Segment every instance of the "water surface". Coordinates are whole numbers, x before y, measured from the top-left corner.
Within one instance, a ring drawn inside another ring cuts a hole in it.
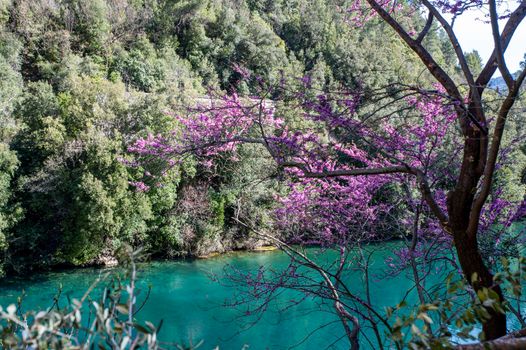
[[[244,345],[252,349],[323,349],[328,347],[332,349],[348,349],[346,342],[339,340],[343,331],[330,310],[330,305],[321,305],[317,299],[309,299],[296,306],[289,308],[283,313],[277,305],[286,305],[294,296],[285,292],[255,325],[249,326],[249,319],[242,315],[243,306],[237,309],[223,306],[234,296],[235,288],[213,280],[210,275],[221,276],[225,266],[232,266],[243,271],[256,271],[261,265],[276,269],[285,268],[289,261],[287,256],[278,251],[254,253],[233,253],[205,260],[154,262],[139,265],[139,287],[144,291],[151,285],[151,295],[138,317],[143,320],[150,320],[156,325],[162,318],[164,322],[159,336],[163,341],[183,343],[205,341],[199,349],[211,349],[218,345],[221,349],[242,349]],[[45,309],[50,306],[59,286],[63,286],[60,302],[62,306],[66,304],[68,298],[79,297],[98,276],[108,270],[92,269],[79,269],[35,275],[29,279],[5,279],[0,288],[0,305],[4,306],[16,302],[17,297],[24,291],[26,295],[23,304],[24,309]],[[386,306],[393,306],[403,299],[412,283],[408,276],[403,275],[392,278],[380,278],[378,273],[386,267],[385,258],[391,254],[397,243],[389,243],[375,248],[372,260],[372,302],[379,310]],[[362,272],[356,271],[347,275],[346,280],[351,289],[363,294]],[[364,340],[364,348],[370,348]],[[410,300],[415,300],[413,295]]]

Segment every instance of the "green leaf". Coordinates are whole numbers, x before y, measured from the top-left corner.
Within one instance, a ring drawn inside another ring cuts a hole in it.
[[[122,314],[128,314],[129,312],[128,306],[125,304],[117,304],[116,307],[117,311],[121,313]]]
[[[152,333],[151,330],[148,329],[141,325],[137,323],[133,323],[133,327],[138,331],[145,334],[150,334]]]
[[[422,312],[423,313],[418,314],[417,318],[422,320],[428,324],[432,324],[433,322],[433,321],[426,313]]]

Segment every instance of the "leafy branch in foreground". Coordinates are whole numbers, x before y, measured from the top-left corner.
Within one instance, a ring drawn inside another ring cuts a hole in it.
[[[104,274],[97,278],[85,292],[80,299],[73,299],[71,303],[64,308],[59,308],[58,303],[44,311],[32,311],[22,314],[20,310],[20,301],[18,306],[13,304],[4,309],[0,307],[0,336],[2,347],[6,349],[92,349],[96,348],[105,349],[149,349],[153,350],[171,348],[183,350],[189,350],[197,348],[201,344],[186,346],[162,343],[158,338],[158,333],[162,325],[162,321],[156,326],[152,323],[147,321],[143,323],[137,320],[136,316],[148,298],[149,291],[142,304],[137,304],[137,297],[141,291],[137,286],[137,262],[140,257],[140,250],[136,251],[127,248],[124,255],[128,270],[125,276],[110,272]]]

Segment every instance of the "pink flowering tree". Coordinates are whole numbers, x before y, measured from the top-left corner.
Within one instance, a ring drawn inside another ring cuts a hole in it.
[[[423,9],[427,14],[427,23],[418,34],[404,27],[385,3],[373,0],[366,0],[371,9],[386,23],[393,29],[396,33],[420,59],[434,79],[443,86],[449,98],[456,103],[455,112],[463,138],[462,159],[453,189],[448,192],[446,211],[435,205],[430,197],[426,195],[426,202],[432,207],[444,230],[452,235],[462,271],[475,290],[492,289],[501,300],[505,299],[499,286],[494,283],[492,274],[484,262],[478,247],[481,216],[491,191],[503,136],[508,116],[518,96],[526,75],[525,69],[514,75],[509,70],[504,54],[517,28],[526,15],[526,1],[516,1],[517,7],[499,14],[499,2],[495,0],[483,1],[479,0],[459,1],[432,1],[424,0],[413,3],[415,10]],[[454,19],[470,8],[477,8],[486,14],[485,19],[492,31],[494,45],[492,54],[478,76],[474,76],[469,66],[454,29]],[[426,49],[422,41],[432,27],[433,22],[437,22],[446,33],[455,51],[462,74],[462,81],[455,81]],[[503,77],[507,87],[505,96],[498,109],[495,118],[489,118],[486,114],[484,93],[491,79],[497,70]],[[505,313],[489,309],[490,316],[484,324],[484,332],[487,339],[493,339],[504,336],[507,332]],[[453,14],[453,21],[448,20],[446,14]],[[506,21],[502,27],[500,20]]]
[[[258,232],[252,223],[239,222],[279,247],[292,257],[289,268],[270,277],[261,271],[251,275],[231,270],[228,279],[250,285],[233,304],[238,306],[252,297],[261,301],[248,312],[255,315],[264,310],[279,289],[291,289],[333,301],[333,309],[340,320],[351,344],[356,344],[362,323],[369,323],[376,333],[378,346],[386,346],[383,331],[393,332],[386,314],[380,313],[365,299],[351,292],[343,277],[358,266],[368,275],[366,252],[362,248],[364,244],[397,236],[411,238],[407,245],[396,251],[386,273],[391,276],[410,268],[421,305],[427,303],[425,280],[431,266],[442,260],[449,269],[457,263],[451,258],[452,238],[443,228],[424,198],[432,193],[435,206],[446,211],[445,183],[454,181],[460,158],[461,145],[455,137],[456,116],[453,104],[446,99],[444,89],[438,85],[433,90],[403,89],[401,97],[399,119],[359,115],[358,108],[362,97],[360,93],[343,92],[318,94],[312,97],[308,94],[294,92],[293,107],[307,123],[299,129],[291,129],[290,123],[265,99],[242,99],[235,95],[215,95],[208,104],[200,106],[183,117],[175,116],[181,126],[169,136],[151,135],[136,142],[129,150],[138,156],[143,165],[162,163],[169,167],[189,156],[196,157],[205,168],[214,168],[218,159],[237,159],[239,148],[248,143],[259,145],[275,163],[277,175],[287,184],[287,192],[276,197],[275,226],[279,236]],[[293,245],[315,246],[336,251],[334,260],[319,263],[305,252],[298,251]],[[402,204],[381,198],[387,187],[397,183],[404,193]],[[313,272],[327,282],[313,288],[306,288]],[[355,255],[357,247],[363,253],[349,264],[350,255]],[[395,214],[403,205],[404,219],[400,220]],[[137,184],[138,191],[147,188],[147,184]],[[309,79],[304,78],[301,83],[308,89]],[[487,221],[495,222],[497,215]],[[307,272],[299,267],[309,267]],[[370,283],[370,275],[365,282]]]
[[[478,242],[481,214],[491,191],[502,140],[508,115],[517,98],[526,75],[526,69],[515,76],[510,73],[504,56],[505,51],[516,29],[526,15],[526,1],[519,1],[518,6],[514,11],[504,14],[507,19],[501,30],[499,21],[498,6],[496,0],[484,1],[441,1],[435,2],[425,0],[418,4],[428,11],[428,22],[415,39],[378,1],[366,0],[372,9],[381,17],[418,56],[431,74],[445,89],[449,98],[455,102],[455,112],[464,142],[462,149],[462,159],[453,189],[449,191],[447,198],[447,210],[443,210],[436,206],[434,211],[444,230],[452,235],[462,271],[475,290],[492,289],[502,301],[504,297],[499,286],[494,283],[492,274],[484,262],[479,250]],[[468,7],[476,7],[486,11],[493,35],[494,46],[493,53],[477,78],[473,76],[451,22],[444,16],[443,12],[449,12],[458,17]],[[429,30],[433,21],[437,21],[446,33],[455,51],[462,73],[463,82],[456,82],[431,55],[421,42]],[[497,69],[503,77],[507,86],[506,96],[500,105],[494,121],[490,124],[484,108],[484,91]],[[503,336],[507,333],[506,314],[488,308],[489,316],[483,326],[486,339],[495,339]],[[461,83],[467,84],[467,89],[459,88]],[[432,205],[430,197],[425,200]]]
[[[498,191],[493,185],[502,151],[501,147],[507,120],[526,76],[526,69],[512,76],[506,64],[504,53],[517,27],[526,15],[526,1],[519,1],[516,9],[499,15],[497,1],[418,1],[405,5],[414,11],[427,12],[427,22],[419,32],[404,28],[397,19],[398,4],[366,0],[355,3],[349,11],[355,23],[376,16],[388,24],[419,58],[437,84],[424,88],[395,84],[385,91],[387,102],[366,109],[362,91],[343,91],[319,94],[312,98],[300,93],[287,91],[281,85],[262,92],[259,98],[242,99],[235,95],[212,96],[209,103],[178,119],[181,126],[170,135],[150,135],[129,148],[143,164],[154,163],[172,167],[190,154],[207,167],[214,167],[214,158],[226,155],[235,161],[238,148],[247,143],[259,145],[275,163],[277,176],[286,180],[288,192],[277,198],[276,226],[288,234],[281,244],[304,243],[339,248],[341,270],[350,247],[379,238],[385,222],[398,208],[396,203],[380,199],[391,183],[398,183],[405,193],[404,204],[413,217],[399,223],[401,232],[413,232],[409,248],[402,252],[414,262],[424,251],[424,241],[437,258],[446,256],[440,253],[440,247],[453,247],[461,270],[475,292],[496,295],[496,303],[505,303],[504,295],[478,245],[484,234],[493,227],[496,220],[504,220],[505,225],[524,214],[524,205],[513,208],[514,203],[499,202]],[[487,11],[487,20],[493,31],[494,51],[477,78],[473,76],[447,13],[454,17],[473,7]],[[451,76],[427,51],[422,41],[435,21],[447,35],[458,59],[462,79]],[[482,323],[485,339],[492,340],[507,335],[506,314],[490,304],[484,306],[486,316]],[[495,115],[486,116],[485,89],[497,69],[508,87]],[[308,123],[298,129],[283,116],[265,96],[287,96],[285,103]],[[333,295],[334,305],[352,344],[359,326],[339,298]],[[338,290],[338,274],[333,274],[331,283],[333,292]],[[138,189],[146,189],[148,185],[137,183]],[[418,275],[418,268],[414,264],[413,271]],[[498,20],[506,20],[503,28]],[[307,77],[301,84],[310,84]],[[507,219],[501,219],[505,211]]]

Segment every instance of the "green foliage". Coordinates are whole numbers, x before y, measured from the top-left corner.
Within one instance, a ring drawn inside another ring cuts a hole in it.
[[[64,12],[63,17],[74,23],[72,30],[73,38],[72,46],[82,52],[97,54],[105,50],[105,46],[109,40],[110,26],[108,15],[109,15],[109,3],[103,0],[84,1],[78,0],[67,0],[63,6]]]
[[[12,203],[12,191],[11,182],[19,164],[15,153],[11,151],[6,143],[0,142],[0,278],[4,275],[4,266],[5,255],[8,249],[9,245],[8,241],[10,229],[13,227],[20,215],[20,211],[17,205]]]
[[[42,83],[32,84],[19,109],[20,119],[25,124],[13,143],[22,161],[18,181],[26,217],[16,228],[21,242],[16,247],[22,250],[31,239],[30,246],[37,247],[43,242],[44,259],[54,256],[57,260],[50,259],[52,263],[63,261],[75,264],[83,264],[96,258],[107,243],[113,241],[110,246],[118,247],[118,239],[133,240],[134,235],[146,231],[145,221],[150,215],[148,207],[144,208],[143,201],[129,189],[127,168],[116,158],[124,152],[120,129],[124,124],[122,118],[127,117],[128,109],[123,83],[113,83],[95,78],[82,77],[70,81],[71,91],[55,95],[50,86]],[[58,236],[55,241],[50,241],[48,236],[50,231]]]
[[[21,43],[17,40],[15,36],[0,29],[0,124],[2,127],[0,130],[0,141],[8,141],[16,131],[16,123],[12,116],[13,109],[18,99],[22,92],[22,77],[20,73],[20,59]]]
[[[481,57],[477,50],[475,50],[471,52],[466,54],[466,57],[467,63],[474,76],[478,76],[480,73],[482,69],[483,62]]]
[[[256,1],[206,0],[119,0],[115,1],[47,0],[0,0],[0,183],[0,249],[4,253],[0,263],[13,273],[62,264],[83,265],[103,262],[125,243],[143,246],[155,256],[205,255],[211,252],[253,246],[257,241],[233,219],[239,218],[252,223],[264,231],[272,229],[270,217],[274,204],[272,194],[282,189],[270,181],[263,184],[260,179],[269,177],[270,162],[250,146],[244,147],[239,159],[225,159],[215,171],[198,168],[195,158],[173,167],[160,181],[152,180],[150,192],[141,193],[128,183],[144,179],[145,169],[125,166],[122,159],[132,162],[125,149],[138,137],[171,131],[178,126],[173,117],[164,111],[181,112],[211,86],[248,95],[258,92],[258,79],[243,81],[241,71],[270,83],[279,83],[282,75],[299,77],[307,73],[312,76],[312,88],[305,92],[313,96],[323,90],[360,85],[368,91],[391,82],[429,82],[427,74],[412,69],[418,60],[384,23],[373,20],[360,29],[349,27],[346,14],[337,8],[347,4],[339,0]],[[455,55],[442,33],[434,28],[423,42],[429,51],[454,74],[456,67]],[[523,190],[518,174],[526,172],[524,153],[514,151],[513,157],[519,161],[504,168],[498,181],[506,182],[506,196],[518,196]],[[275,106],[291,125],[300,128],[312,127],[292,107],[295,101]],[[416,13],[403,17],[404,25],[420,29],[426,21]],[[478,63],[474,53],[469,56],[470,66]],[[520,136],[518,132],[505,141],[510,144]]]
[[[502,301],[497,293],[492,288],[482,288],[474,290],[465,279],[455,279],[455,273],[450,273],[444,281],[445,295],[441,295],[443,288],[431,296],[429,303],[420,305],[413,308],[404,301],[395,306],[386,308],[386,318],[391,323],[389,331],[391,339],[403,348],[416,349],[455,349],[457,342],[485,341],[485,335],[480,329],[480,325],[490,318],[490,313],[507,313],[512,316],[513,321],[524,325],[525,319],[522,309],[515,306],[521,306],[526,268],[525,269],[526,258],[522,257],[514,259],[500,258],[500,271],[494,275],[495,285],[500,285],[506,296],[506,301]],[[486,344],[487,348],[496,349],[497,345]],[[471,280],[476,281],[478,277],[475,273]]]

